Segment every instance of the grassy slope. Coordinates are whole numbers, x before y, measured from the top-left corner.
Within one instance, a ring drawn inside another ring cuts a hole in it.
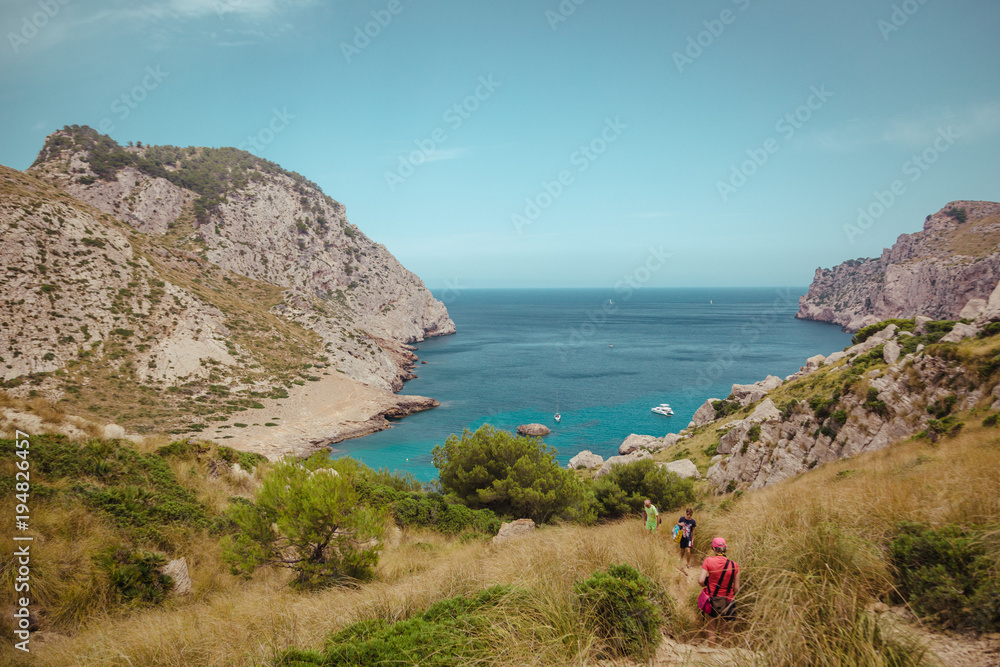
[[[80,613],[56,629],[75,634],[38,643],[34,664],[265,665],[287,647],[321,647],[327,634],[361,619],[401,620],[422,611],[435,601],[505,583],[531,591],[530,614],[510,622],[534,628],[527,644],[500,648],[496,664],[583,664],[592,659],[595,641],[573,609],[572,584],[611,563],[628,562],[657,581],[678,600],[678,609],[665,630],[681,641],[695,639],[701,628],[693,609],[693,576],[682,572],[666,535],[650,540],[633,520],[596,527],[566,526],[546,528],[533,537],[496,550],[482,542],[463,543],[428,532],[407,531],[383,557],[376,582],[354,589],[335,589],[309,595],[290,592],[280,573],[262,573],[249,583],[231,578],[220,563],[216,539],[204,532],[188,531],[175,553],[187,556],[195,579],[196,595],[171,600],[154,609],[123,612],[103,600],[77,596]],[[709,497],[698,511],[697,558],[702,557],[712,536],[724,534],[731,546],[730,555],[744,566],[745,614],[733,643],[757,650],[780,664],[801,664],[803,657],[827,664],[881,664],[876,649],[883,646],[863,612],[873,601],[890,598],[894,580],[885,553],[898,521],[906,519],[933,524],[998,525],[1000,517],[1000,430],[969,424],[957,437],[938,441],[912,440],[882,451],[820,467],[800,477],[719,506]],[[64,575],[74,587],[94,575],[84,553],[122,537],[117,527],[84,508],[45,501],[36,506],[37,526],[51,536],[37,560],[63,569],[48,580],[53,587]],[[175,461],[170,466],[213,514],[236,489],[204,478],[203,462]]]

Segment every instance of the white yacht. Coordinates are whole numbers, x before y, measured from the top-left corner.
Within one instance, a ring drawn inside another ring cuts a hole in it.
[[[663,403],[651,409],[652,412],[666,416],[672,416],[674,413],[670,405],[666,403]]]

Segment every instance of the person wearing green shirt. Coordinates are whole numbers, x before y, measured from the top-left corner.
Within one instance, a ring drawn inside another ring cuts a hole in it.
[[[652,504],[650,500],[647,498],[644,502],[644,508],[645,528],[654,533],[655,533],[660,523],[659,513],[656,507]]]

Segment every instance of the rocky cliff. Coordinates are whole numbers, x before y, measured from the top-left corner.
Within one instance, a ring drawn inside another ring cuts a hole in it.
[[[880,322],[881,329],[843,351],[811,357],[801,369],[783,380],[771,376],[755,385],[736,385],[727,399],[708,399],[685,430],[667,437],[669,444],[653,457],[669,460],[684,455],[699,459],[710,487],[718,493],[756,489],[793,477],[823,463],[881,449],[906,438],[919,435],[933,440],[956,433],[963,425],[955,413],[976,409],[983,412],[1000,410],[1000,309],[988,308],[973,325],[920,317],[895,323]],[[990,300],[1000,305],[1000,287],[995,288]]]
[[[0,251],[5,270],[0,337],[0,377],[11,392],[41,392],[78,409],[143,430],[204,428],[205,422],[253,407],[334,373],[388,395],[412,375],[412,343],[456,330],[444,306],[383,247],[372,241],[347,220],[344,207],[303,177],[236,149],[122,146],[88,128],[73,126],[52,134],[28,173],[0,169],[0,223],[4,228]],[[391,402],[377,401],[379,411],[392,413]],[[191,415],[172,419],[167,408]]]
[[[991,202],[955,201],[927,218],[922,231],[903,235],[878,258],[851,260],[830,269],[817,269],[808,293],[801,298],[797,318],[837,323],[849,331],[890,318],[910,318],[921,315],[950,320],[977,314],[961,314],[971,300],[973,310],[980,305],[977,301],[986,299],[1000,278],[1000,204]]]

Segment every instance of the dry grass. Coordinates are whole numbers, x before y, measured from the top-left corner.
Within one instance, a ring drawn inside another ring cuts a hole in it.
[[[289,647],[321,647],[330,632],[363,619],[401,620],[423,611],[435,601],[505,583],[531,590],[538,601],[531,614],[537,646],[504,647],[498,664],[586,664],[595,640],[580,623],[573,607],[572,584],[613,563],[628,562],[676,593],[683,586],[672,544],[661,536],[655,539],[641,531],[638,520],[595,528],[571,526],[542,529],[535,536],[497,548],[482,542],[464,544],[431,532],[405,531],[398,546],[384,553],[377,581],[354,589],[339,588],[308,595],[291,592],[281,572],[263,573],[250,582],[229,582],[185,600],[173,600],[163,607],[121,618],[106,617],[92,620],[74,636],[49,643],[38,657],[37,665],[117,665],[226,666],[266,664]],[[196,590],[204,588],[204,579],[195,580]],[[508,622],[524,624],[525,618],[511,618]],[[197,579],[200,568],[197,562],[191,567]]]

